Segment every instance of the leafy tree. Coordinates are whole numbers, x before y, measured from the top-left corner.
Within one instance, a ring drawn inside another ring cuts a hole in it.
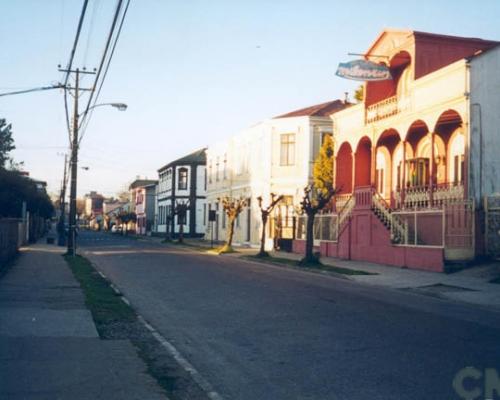
[[[333,182],[333,140],[327,135],[323,144],[318,157],[315,161],[313,173],[313,184],[307,186],[304,190],[304,195],[300,205],[303,212],[307,216],[306,229],[306,249],[305,256],[300,262],[305,265],[312,263],[317,263],[320,261],[313,255],[313,236],[314,220],[316,215],[327,206],[336,192]]]
[[[355,90],[354,96],[355,100],[359,103],[363,101],[364,99],[364,87],[365,86],[361,85]]]
[[[314,163],[313,172],[313,181],[315,189],[321,191],[325,195],[327,195],[329,191],[333,186],[333,161],[334,149],[333,140],[331,135],[325,135],[323,143],[318,156]]]
[[[129,222],[136,222],[137,218],[135,212],[122,212],[116,216],[116,220],[122,225],[125,225],[125,228],[124,233],[127,234],[128,232],[128,226]]]
[[[20,174],[16,171],[11,171],[0,168],[0,217],[21,218],[22,216],[23,202],[26,202],[26,208],[32,215],[36,215],[47,219],[52,217],[54,209],[53,205],[49,197],[45,191],[39,189],[33,180]]]
[[[267,221],[270,214],[277,204],[283,199],[284,195],[277,196],[273,193],[271,193],[271,200],[270,204],[266,207],[263,206],[262,203],[263,200],[261,196],[257,197],[259,208],[261,212],[262,229],[261,236],[261,241],[260,250],[257,256],[260,257],[268,257],[269,255],[265,250],[265,242],[266,236],[265,234]]]
[[[15,148],[14,144],[14,140],[12,136],[11,124],[7,124],[6,120],[0,117],[0,168],[5,168],[6,163],[9,159],[8,153]]]
[[[244,207],[248,204],[248,200],[245,198],[233,198],[229,196],[226,196],[218,200],[222,202],[223,211],[225,212],[228,218],[229,226],[226,244],[221,248],[219,252],[222,253],[233,252],[232,244],[234,233],[234,227],[236,219],[241,212],[242,212]]]

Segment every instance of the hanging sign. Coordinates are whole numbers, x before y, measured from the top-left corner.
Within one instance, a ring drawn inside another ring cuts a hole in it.
[[[340,63],[335,75],[348,79],[362,81],[376,81],[392,79],[389,68],[383,65],[377,64],[373,62],[361,59],[362,60],[355,60],[345,63]]]

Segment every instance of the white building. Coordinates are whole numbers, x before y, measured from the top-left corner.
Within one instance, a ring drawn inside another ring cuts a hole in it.
[[[158,170],[159,180],[156,207],[156,234],[166,234],[167,230],[175,236],[179,233],[179,220],[178,215],[173,215],[176,204],[185,203],[189,204],[188,210],[183,228],[184,236],[193,237],[199,237],[204,235],[205,231],[205,222],[207,218],[207,208],[205,203],[206,187],[206,149],[202,149],[169,163]]]
[[[261,219],[257,199],[261,195],[265,206],[269,203],[271,193],[285,196],[280,206],[274,210],[274,216],[282,217],[270,221],[267,229],[268,247],[272,247],[272,239],[278,237],[291,239],[293,234],[293,223],[294,207],[298,206],[302,197],[304,187],[311,181],[314,160],[318,154],[324,136],[332,134],[331,114],[346,107],[346,102],[336,100],[299,110],[266,120],[244,130],[237,135],[223,142],[209,146],[207,150],[207,197],[208,209],[217,211],[217,220],[213,223],[207,223],[206,239],[222,240],[226,238],[227,221],[219,200],[224,196],[249,198],[249,205],[236,220],[234,242],[257,246],[260,242],[261,232]],[[274,224],[277,219],[282,224]]]

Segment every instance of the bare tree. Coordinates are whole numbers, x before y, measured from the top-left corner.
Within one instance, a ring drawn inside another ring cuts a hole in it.
[[[317,213],[321,211],[330,201],[337,191],[332,186],[327,189],[321,190],[315,190],[314,185],[309,185],[304,188],[304,195],[300,205],[307,217],[306,226],[306,248],[305,257],[301,260],[300,264],[318,263],[319,261],[313,253],[314,220]]]
[[[179,243],[183,243],[183,239],[184,227],[185,224],[187,219],[187,214],[190,206],[190,202],[189,200],[185,202],[176,202],[175,206],[173,210],[173,215],[175,216],[176,214],[179,227],[179,234],[178,241]]]
[[[270,204],[266,207],[262,205],[263,200],[261,196],[257,197],[259,208],[261,212],[262,229],[261,236],[260,252],[256,255],[259,257],[268,257],[269,255],[265,250],[265,244],[266,234],[265,236],[266,229],[266,225],[270,214],[276,205],[282,200],[284,196],[282,195],[277,196],[273,193],[271,193],[271,200]]]
[[[233,198],[229,196],[225,196],[217,199],[222,202],[223,210],[227,216],[229,224],[226,244],[220,249],[220,253],[233,252],[232,244],[234,233],[234,227],[236,219],[241,212],[242,212],[244,207],[248,204],[248,200],[245,198]]]

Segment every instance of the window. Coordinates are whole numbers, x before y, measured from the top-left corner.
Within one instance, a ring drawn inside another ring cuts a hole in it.
[[[206,204],[203,204],[203,224],[206,225],[207,221],[206,222],[207,213],[207,209]]]
[[[166,190],[171,190],[172,186],[172,170],[170,169],[169,168],[166,172],[166,181],[165,186]]]
[[[222,228],[225,229],[226,227],[226,213],[223,209],[222,214]]]
[[[180,168],[179,171],[179,177],[178,186],[178,190],[187,190],[188,180],[188,170],[185,168]]]
[[[290,166],[294,164],[295,160],[295,134],[282,134],[280,138],[280,166]]]
[[[203,169],[204,173],[204,189],[206,192],[207,188],[207,171],[206,167]]]

